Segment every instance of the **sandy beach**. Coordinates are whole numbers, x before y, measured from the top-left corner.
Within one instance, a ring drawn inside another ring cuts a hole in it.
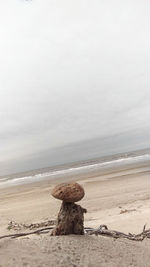
[[[15,239],[2,239],[0,242],[0,266],[62,266],[66,267],[73,266],[138,266],[145,267],[150,266],[150,240],[145,240],[141,242],[130,241],[123,239],[114,239],[109,237],[95,236],[74,236],[52,237],[48,234],[32,235]],[[85,226],[90,227],[97,227],[101,224],[106,224],[109,229],[113,229],[127,233],[139,233],[142,231],[144,224],[147,224],[147,228],[150,228],[150,175],[149,171],[137,171],[134,167],[134,171],[126,170],[120,170],[110,171],[102,174],[97,172],[79,176],[72,177],[71,180],[78,181],[85,189],[85,197],[78,203],[88,211],[85,215]],[[12,229],[7,229],[11,220],[19,224],[25,224],[38,223],[50,220],[55,220],[60,207],[61,202],[53,198],[50,193],[55,184],[61,181],[58,179],[51,181],[46,181],[19,186],[0,189],[0,235],[8,234],[19,232]],[[62,178],[61,182],[70,181],[70,178]],[[19,231],[26,231],[22,229]]]

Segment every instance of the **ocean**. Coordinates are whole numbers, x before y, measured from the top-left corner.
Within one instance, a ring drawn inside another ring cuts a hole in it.
[[[98,172],[101,174],[118,169],[121,170],[129,169],[130,173],[134,172],[143,172],[150,171],[150,153],[146,153],[137,151],[139,152],[133,152],[115,155],[110,156],[101,158],[93,159],[89,159],[89,160],[72,163],[39,169],[34,170],[21,173],[13,174],[1,177],[0,178],[0,188],[6,187],[26,184],[40,181],[49,180],[60,179],[61,182],[61,177],[70,176],[77,176],[83,174]]]

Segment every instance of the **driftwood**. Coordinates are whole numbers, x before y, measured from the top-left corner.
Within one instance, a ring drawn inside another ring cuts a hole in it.
[[[18,223],[14,221],[10,221],[8,224],[7,229],[10,230],[20,230],[25,229],[32,230],[40,228],[48,227],[54,225],[56,225],[56,220],[45,220],[47,221],[43,221],[39,223],[23,224],[25,223]]]
[[[99,228],[95,229],[90,228],[86,230],[87,234],[92,235],[100,235],[107,236],[115,238],[125,238],[131,240],[137,241],[141,241],[145,239],[146,238],[150,238],[150,229],[148,230],[144,230],[146,229],[146,225],[144,225],[143,230],[140,234],[135,234],[137,235],[133,234],[129,233],[130,234],[125,234],[125,233],[114,230],[109,230],[107,226],[105,225],[100,225]]]
[[[114,230],[109,230],[107,226],[105,225],[100,225],[97,229],[85,227],[84,230],[85,234],[90,235],[100,235],[115,238],[115,239],[120,238],[125,238],[134,241],[142,241],[146,238],[150,239],[150,229],[146,230],[146,225],[144,225],[143,230],[141,233],[136,235],[131,233],[127,234]],[[26,236],[34,234],[40,234],[49,233],[51,229],[55,230],[54,229],[53,225],[52,227],[48,227],[36,230],[37,231],[28,232],[13,234],[6,235],[2,236],[0,236],[0,239],[9,238],[16,238],[24,236]]]
[[[30,232],[26,232],[22,233],[12,234],[0,236],[0,239],[7,238],[15,238],[19,237],[26,236],[34,234],[47,233],[48,233],[50,229],[51,230],[55,227],[48,227],[40,229]]]
[[[74,203],[65,202],[63,201],[58,215],[57,222],[56,226],[52,232],[51,235],[55,236],[58,235],[67,235],[72,234],[83,235],[84,233],[84,213],[86,213],[86,209],[82,208],[81,206]]]

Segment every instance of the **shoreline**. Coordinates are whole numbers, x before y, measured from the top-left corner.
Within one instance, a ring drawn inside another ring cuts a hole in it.
[[[55,174],[49,175],[44,176],[45,173],[37,174],[38,176],[37,178],[36,175],[31,176],[31,175],[23,177],[18,178],[19,174],[14,178],[10,178],[6,181],[2,181],[5,179],[4,177],[0,183],[0,190],[4,189],[2,188],[20,187],[33,184],[44,183],[48,181],[52,183],[59,183],[62,181],[67,182],[75,181],[73,180],[85,179],[85,177],[92,178],[93,176],[97,176],[102,177],[110,174],[112,178],[118,174],[123,176],[128,174],[145,172],[150,172],[150,160],[147,160],[143,162],[138,162],[122,164],[118,165],[101,167],[91,169],[87,167],[89,167],[93,165],[89,165],[80,167],[74,167],[75,172],[69,171],[73,169],[65,169],[66,173],[63,173],[63,169],[61,174],[61,170],[59,170],[60,174],[59,175]],[[100,164],[93,164],[94,167]],[[78,169],[83,169],[82,171],[78,171]]]
[[[92,175],[94,174],[103,175],[107,173],[111,173],[121,171],[137,169],[139,172],[144,171],[150,171],[150,153],[142,154],[131,152],[127,154],[120,154],[97,159],[86,160],[84,161],[71,163],[50,167],[35,170],[19,173],[14,174],[6,176],[0,177],[0,189],[8,187],[35,183],[48,180],[50,181],[57,180],[61,180],[64,178],[68,180],[68,176],[70,180],[72,177],[76,177],[77,180],[80,175],[84,178],[85,175]]]

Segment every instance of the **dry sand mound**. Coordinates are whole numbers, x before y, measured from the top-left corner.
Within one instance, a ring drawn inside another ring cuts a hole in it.
[[[111,238],[104,237],[88,236],[66,236],[52,237],[47,234],[46,235],[35,236],[23,238],[19,238],[14,240],[6,239],[0,242],[0,266],[5,267],[20,267],[24,266],[37,267],[42,267],[46,266],[51,267],[73,267],[77,266],[81,267],[101,267],[105,266],[109,267],[125,267],[129,266],[150,267],[150,259],[149,240],[144,240],[143,242],[139,242],[131,241],[123,239],[115,240]]]

